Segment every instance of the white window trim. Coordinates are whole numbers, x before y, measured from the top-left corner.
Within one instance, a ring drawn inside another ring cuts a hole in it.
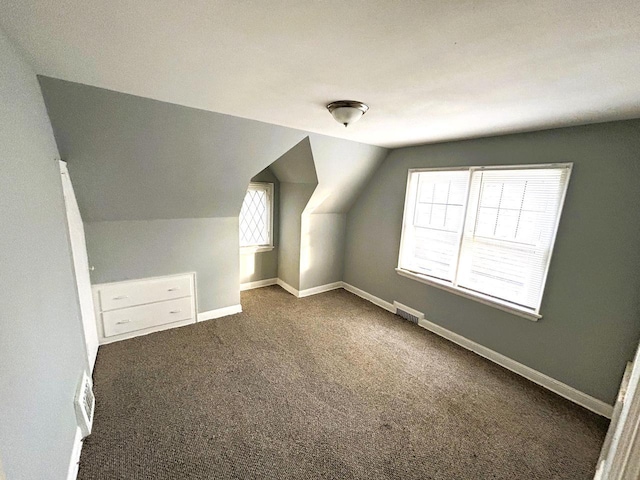
[[[274,241],[273,225],[274,213],[274,205],[275,201],[274,194],[274,184],[267,182],[251,182],[246,190],[266,190],[269,200],[269,220],[268,224],[269,236],[269,244],[258,245],[240,246],[240,254],[251,254],[271,251],[275,248]]]
[[[444,281],[438,279],[400,268],[395,268],[396,272],[400,275],[444,290],[479,302],[530,320],[535,321],[543,317],[542,315],[524,307],[519,307],[506,301],[503,301],[499,299],[460,287],[456,286]]]
[[[566,185],[559,202],[559,213],[557,217],[550,246],[550,252],[547,262],[538,304],[541,305],[549,269],[554,249],[560,220],[563,212],[566,195],[572,171],[573,163],[556,163],[525,165],[507,165],[477,166],[425,168],[408,169],[403,215],[401,236],[398,257],[398,266],[395,270],[400,275],[447,291],[479,302],[533,321],[543,318],[539,307],[535,309],[530,309],[519,305],[455,285],[447,281],[401,268],[402,248],[404,244],[405,230],[405,213],[408,207],[411,175],[414,173],[440,171],[468,170],[469,172],[487,170],[515,170],[553,168],[568,168]],[[465,207],[465,219],[468,205],[468,198]]]
[[[249,254],[266,252],[271,251],[275,248],[273,245],[267,245],[263,246],[248,246],[240,247],[240,253],[243,254]]]

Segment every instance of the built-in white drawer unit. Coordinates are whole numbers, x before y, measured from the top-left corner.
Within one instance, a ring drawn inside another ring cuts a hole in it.
[[[151,303],[161,301],[193,296],[193,284],[191,276],[174,276],[172,277],[158,278],[128,282],[123,282],[106,285],[98,291],[99,299],[102,311],[108,311],[121,308]]]
[[[195,322],[196,316],[195,293],[195,274],[176,275],[95,285],[93,287],[97,325],[101,344],[107,343]]]
[[[148,304],[105,312],[103,312],[103,322],[105,337],[109,337],[120,334],[144,329],[158,325],[163,325],[175,322],[194,318],[193,305],[190,297]]]

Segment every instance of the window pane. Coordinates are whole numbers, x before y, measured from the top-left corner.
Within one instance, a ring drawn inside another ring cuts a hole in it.
[[[446,280],[454,288],[472,291],[538,312],[563,200],[572,164],[563,164],[558,166],[486,167],[471,167],[467,170],[435,170],[410,173],[405,206],[403,229],[398,268]]]
[[[458,232],[448,232],[422,228],[416,228],[415,233],[416,240],[413,254],[414,270],[442,279],[448,279],[452,278],[452,270],[457,253],[459,238]]]
[[[489,182],[485,182],[480,203],[480,206],[485,207],[490,207],[497,208],[500,202],[501,195],[502,191],[502,184],[495,182]]]
[[[538,309],[561,203],[566,187],[569,169],[563,167],[502,170],[496,169],[473,172],[461,251],[457,281],[458,285],[501,299],[534,309]]]
[[[515,240],[516,236],[520,212],[519,210],[513,210],[499,209],[494,236],[496,238],[507,240]]]
[[[240,246],[253,246],[268,245],[271,243],[270,232],[270,222],[271,202],[269,186],[265,185],[252,184],[245,196],[241,210],[239,219],[240,231]]]
[[[475,234],[478,236],[488,237],[492,237],[495,231],[497,225],[498,213],[498,209],[496,208],[480,207],[478,211],[477,224]]]
[[[469,172],[465,170],[451,171],[417,172],[412,174],[408,191],[400,265],[403,268],[447,280],[452,280],[455,272],[462,228]]]

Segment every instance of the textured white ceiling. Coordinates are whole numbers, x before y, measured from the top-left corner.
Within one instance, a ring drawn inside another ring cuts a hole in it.
[[[146,97],[383,146],[397,146],[640,116],[640,3],[636,0],[492,0],[459,1],[327,0],[323,1],[101,0],[5,0],[0,3],[0,25],[31,60],[37,73]],[[362,120],[346,129],[334,121],[324,107],[326,103],[342,98],[366,102],[372,107]]]

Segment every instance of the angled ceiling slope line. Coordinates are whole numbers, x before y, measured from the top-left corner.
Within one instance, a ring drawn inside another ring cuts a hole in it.
[[[271,169],[282,183],[311,184],[318,185],[304,210],[304,214],[317,213],[346,213],[364,186],[387,155],[389,150],[383,148],[316,134],[311,134],[270,165]]]
[[[255,174],[270,165],[281,182],[304,183],[318,185],[304,213],[344,213],[387,153],[383,148],[167,103],[46,77],[39,78],[61,157],[68,162],[83,217],[86,222],[183,218],[233,217],[239,214],[248,183]]]
[[[237,216],[248,184],[252,177],[301,141],[307,133],[259,122],[177,105],[46,77],[39,79],[61,157],[68,162],[83,217],[88,222],[103,221],[225,217]]]
[[[270,165],[271,169],[281,183],[309,184],[318,184],[317,168],[312,153],[309,137],[307,136]]]
[[[318,177],[318,187],[307,206],[306,213],[347,213],[362,189],[390,151],[384,148],[316,134],[310,134],[310,141],[312,156],[315,161]]]

